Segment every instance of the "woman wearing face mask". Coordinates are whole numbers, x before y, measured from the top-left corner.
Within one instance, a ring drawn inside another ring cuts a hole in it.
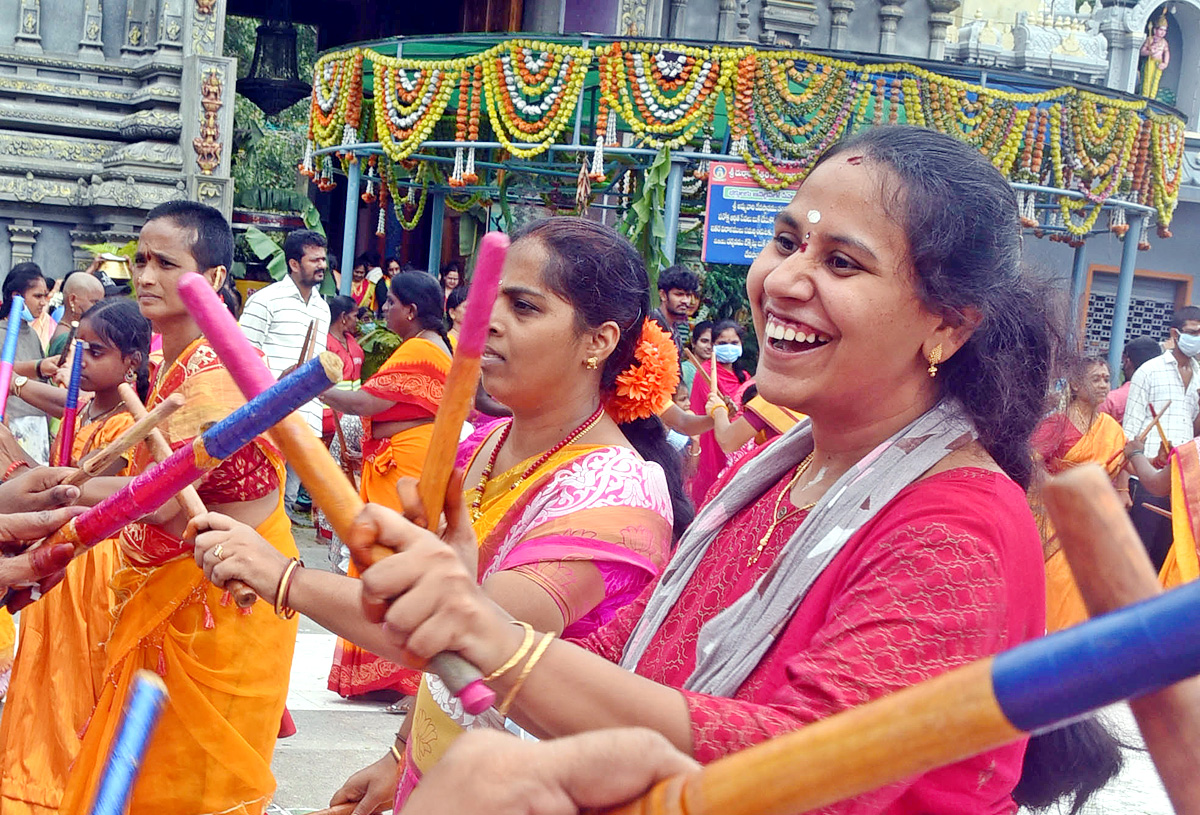
[[[732,398],[748,377],[740,365],[744,329],[736,322],[727,320],[719,323],[713,328],[713,357],[716,361],[716,390],[724,397]],[[696,472],[689,484],[689,493],[694,504],[698,507],[702,504],[709,490],[727,461],[727,457],[711,430],[702,434]],[[693,413],[702,416],[706,415],[706,407],[710,393],[709,383],[703,376],[697,376],[693,383],[690,405]],[[713,368],[706,366],[710,377]]]

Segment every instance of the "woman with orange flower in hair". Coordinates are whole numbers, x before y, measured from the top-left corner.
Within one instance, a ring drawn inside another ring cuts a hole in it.
[[[473,566],[486,593],[513,616],[539,629],[583,637],[610,619],[656,578],[668,558],[675,532],[688,524],[693,513],[683,493],[678,454],[669,446],[655,410],[668,400],[678,384],[677,353],[671,339],[649,319],[649,282],[644,263],[632,246],[613,229],[578,218],[554,218],[535,223],[514,241],[507,258],[482,363],[484,389],[513,412],[513,418],[481,426],[459,446],[458,464],[465,470],[463,496],[479,546],[458,553]],[[439,680],[426,675],[414,707],[391,752],[350,779],[333,797],[333,804],[367,799],[360,811],[377,812],[390,803],[399,777],[403,797],[464,727],[501,726],[502,719],[466,716]],[[379,626],[342,625],[345,620],[360,620],[358,591],[346,591],[346,578],[315,569],[297,571],[289,592],[289,605],[371,651],[380,636]],[[221,568],[278,580],[285,565],[260,541],[245,541],[245,548],[224,543]]]

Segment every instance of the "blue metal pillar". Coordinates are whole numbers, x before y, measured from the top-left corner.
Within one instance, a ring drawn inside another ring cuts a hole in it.
[[[1086,311],[1086,304],[1082,303],[1087,274],[1086,251],[1086,241],[1075,249],[1073,263],[1070,296],[1071,312],[1070,335],[1073,341],[1078,338],[1080,324]]]
[[[681,203],[683,174],[686,162],[679,160],[672,160],[671,168],[668,175],[665,193],[665,207],[664,218],[665,234],[662,246],[662,250],[668,264],[674,264],[677,244]],[[661,270],[653,270],[654,276]]]
[[[342,247],[340,259],[341,267],[341,279],[338,293],[343,296],[351,296],[352,272],[356,250],[361,178],[361,160],[349,163],[346,184],[346,197]]]
[[[1109,366],[1114,375],[1121,370],[1121,359],[1126,339],[1126,333],[1136,265],[1137,245],[1142,228],[1148,215],[1143,212],[1129,218],[1129,229],[1125,237],[1122,251],[1114,313],[1108,356]]]
[[[445,197],[443,192],[431,192],[429,192],[431,225],[429,248],[429,272],[436,277],[440,275],[445,205]]]

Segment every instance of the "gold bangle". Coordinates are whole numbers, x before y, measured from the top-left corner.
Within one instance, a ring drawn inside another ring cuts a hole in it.
[[[513,686],[503,701],[496,709],[501,716],[506,716],[518,693],[531,672],[542,656],[555,636],[554,632],[547,632],[533,650]]]
[[[718,409],[725,410],[728,415],[729,411],[728,406],[724,404],[718,404],[713,406],[706,414],[710,417],[715,418],[714,414]]]
[[[526,622],[514,620],[510,623],[524,628],[524,635],[522,644],[512,656],[497,669],[483,678],[483,682],[490,682],[502,676],[512,669],[528,654],[533,643],[534,635],[533,627]]]
[[[299,559],[293,557],[289,561],[277,587],[274,608],[275,614],[281,619],[290,620],[295,616],[296,611],[286,606],[286,597],[295,571],[302,565]]]
[[[403,762],[403,756],[394,743],[390,749],[391,754],[398,764]]]

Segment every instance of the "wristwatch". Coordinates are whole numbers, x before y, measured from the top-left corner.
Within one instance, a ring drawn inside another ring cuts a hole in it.
[[[18,396],[19,398],[22,387],[28,382],[28,377],[18,374],[13,376],[10,389],[10,395]]]

